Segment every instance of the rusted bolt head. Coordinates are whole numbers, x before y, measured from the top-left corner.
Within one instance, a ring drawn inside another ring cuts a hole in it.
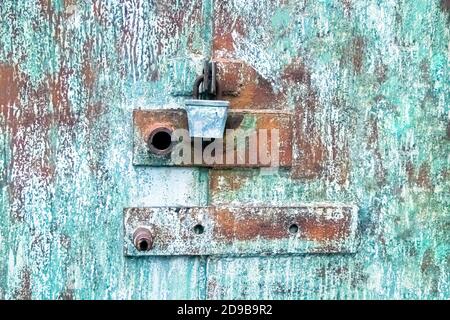
[[[133,235],[133,243],[137,250],[140,251],[148,251],[152,249],[153,243],[153,236],[151,232],[148,228],[140,227],[135,230],[135,231]]]
[[[157,127],[151,131],[148,137],[147,143],[148,145],[149,151],[157,155],[165,155],[170,153],[172,149],[173,145],[172,138],[172,131],[169,127],[161,126]]]

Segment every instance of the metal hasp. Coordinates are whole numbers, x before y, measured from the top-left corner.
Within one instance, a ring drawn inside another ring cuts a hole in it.
[[[248,110],[229,110],[225,126],[226,132],[223,139],[216,139],[208,144],[207,139],[191,139],[188,134],[180,139],[174,137],[173,132],[187,132],[188,126],[188,119],[185,111],[181,109],[161,109],[157,110],[134,110],[133,115],[134,138],[133,155],[133,165],[168,166],[226,168],[233,168],[238,167],[251,168],[277,166],[282,167],[290,167],[292,163],[292,114],[288,112],[281,112],[277,110],[252,111]],[[253,138],[258,147],[257,152],[252,152],[248,142]],[[180,147],[184,147],[183,152],[189,152],[189,155],[184,154],[182,158],[177,158],[180,153]],[[277,163],[273,163],[272,159],[276,159]],[[214,153],[210,150],[215,146]]]
[[[355,253],[357,244],[357,220],[358,208],[353,205],[324,203],[289,207],[185,207],[181,208],[171,207],[129,208],[124,210],[124,255],[130,256],[208,255],[243,256],[285,254],[324,253]],[[153,236],[153,247],[149,250],[142,250],[136,246],[135,236],[137,231],[143,228],[148,228]]]
[[[185,106],[188,119],[189,131],[190,137],[201,138],[221,138],[223,137],[229,102],[224,100],[200,100],[201,96],[205,96],[209,98],[220,99],[222,95],[219,82],[216,78],[216,62],[205,62],[203,72],[203,74],[198,77],[194,83],[193,92],[193,99],[185,100]],[[200,93],[200,86],[204,89]]]

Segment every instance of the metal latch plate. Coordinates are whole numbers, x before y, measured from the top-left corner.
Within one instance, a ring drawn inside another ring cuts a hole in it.
[[[133,164],[144,166],[171,166],[194,167],[227,168],[253,168],[273,166],[273,163],[265,163],[259,154],[253,163],[249,154],[250,150],[246,145],[244,149],[244,156],[240,158],[236,149],[236,145],[231,146],[233,153],[232,161],[227,161],[228,157],[225,154],[230,146],[226,145],[227,137],[227,132],[232,131],[242,137],[250,133],[257,133],[258,152],[263,149],[260,144],[263,136],[267,138],[268,146],[276,145],[276,155],[268,154],[276,157],[278,161],[277,166],[284,167],[290,167],[292,163],[292,114],[288,112],[283,112],[271,110],[229,110],[225,128],[226,132],[223,139],[217,139],[223,146],[223,163],[205,163],[201,153],[198,162],[195,155],[189,157],[192,161],[185,163],[177,163],[172,160],[171,154],[159,155],[149,152],[148,139],[152,131],[158,124],[174,130],[181,129],[188,130],[188,122],[186,112],[180,109],[158,109],[156,110],[134,110],[133,115],[134,138],[133,145]],[[272,135],[277,132],[277,141],[272,141]],[[172,149],[176,150],[176,141]],[[268,151],[272,152],[272,148],[267,147]]]
[[[228,255],[232,256],[255,255],[291,254],[314,253],[353,253],[356,249],[357,207],[352,205],[336,204],[311,204],[302,206],[288,207],[169,207],[129,208],[124,210],[124,231],[125,239],[124,252],[126,256],[160,256],[183,255]],[[154,237],[152,249],[145,251],[138,251],[133,243],[133,235],[136,229],[142,227],[149,228]]]

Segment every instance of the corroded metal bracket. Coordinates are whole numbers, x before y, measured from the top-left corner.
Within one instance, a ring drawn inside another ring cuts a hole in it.
[[[282,112],[275,110],[254,111],[250,110],[235,110],[229,111],[225,128],[225,135],[223,139],[216,139],[215,142],[222,145],[223,161],[219,162],[214,159],[206,160],[202,157],[202,153],[208,146],[204,141],[200,143],[200,147],[195,146],[196,142],[193,138],[191,142],[193,147],[189,156],[192,162],[177,162],[173,160],[172,153],[176,148],[180,141],[170,141],[170,133],[180,129],[188,130],[188,122],[186,112],[182,109],[160,109],[156,110],[134,110],[133,115],[134,138],[133,165],[160,166],[175,166],[190,167],[195,166],[217,168],[231,168],[242,167],[252,168],[273,166],[274,164],[265,160],[272,157],[272,145],[276,145],[277,161],[276,167],[290,167],[292,163],[292,114],[288,112]],[[234,133],[239,132],[238,138],[248,135],[244,143],[248,145],[251,134],[255,133],[256,144],[260,146],[261,141],[267,141],[267,154],[261,157],[261,150],[266,150],[260,147],[257,153],[253,152],[251,157],[249,148],[238,149],[237,142],[233,148],[233,162],[227,161],[226,153],[230,154],[229,147],[226,143],[231,128]],[[276,136],[278,141],[272,141]]]
[[[357,211],[357,207],[353,205],[337,204],[311,204],[302,206],[288,207],[185,207],[181,208],[171,207],[129,208],[124,210],[124,255],[129,256],[209,255],[241,256],[257,255],[292,254],[315,253],[352,253],[356,251]],[[137,244],[142,243],[142,237],[143,230],[147,230],[148,242],[141,247]],[[138,234],[141,238],[135,239]]]

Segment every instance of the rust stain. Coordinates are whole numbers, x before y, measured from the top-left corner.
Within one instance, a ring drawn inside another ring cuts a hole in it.
[[[326,148],[324,144],[318,127],[316,123],[315,114],[318,103],[319,104],[315,93],[310,91],[305,100],[300,103],[295,109],[294,128],[294,144],[298,150],[297,158],[295,160],[295,164],[292,169],[292,177],[295,178],[314,179],[322,175],[326,158]]]
[[[96,102],[98,103],[93,103],[88,105],[85,112],[85,116],[88,121],[90,125],[89,127],[91,127],[95,124],[96,120],[106,112],[106,106],[101,102]]]
[[[94,64],[92,58],[94,43],[93,39],[89,39],[84,42],[82,54],[81,77],[84,84],[83,88],[85,92],[88,101],[84,112],[84,116],[87,126],[87,130],[86,143],[93,149],[100,150],[104,150],[108,143],[108,140],[103,138],[109,136],[110,128],[99,121],[100,117],[106,113],[106,106],[101,102],[96,99],[96,87],[98,70],[98,66]],[[101,166],[101,159],[97,157],[89,157],[89,167],[94,175],[101,175],[104,170]],[[73,119],[73,121],[77,120],[82,121],[83,117],[79,116],[78,119]],[[97,134],[101,131],[101,135]]]
[[[433,190],[433,185],[432,180],[430,176],[430,167],[428,163],[422,163],[419,168],[417,174],[412,162],[408,161],[405,168],[408,180],[409,185],[415,185],[422,188],[429,190]]]
[[[243,79],[239,87],[239,94],[236,96],[226,97],[230,102],[230,108],[239,109],[283,109],[286,102],[286,95],[281,92],[274,92],[273,88],[270,82],[257,73],[255,69],[243,62],[241,70],[242,74],[241,78]]]
[[[14,204],[11,211],[12,218],[21,221],[23,217],[23,209],[27,193],[26,188],[29,184],[29,178],[39,179],[45,185],[44,190],[49,187],[54,177],[55,171],[52,158],[54,153],[51,136],[51,131],[54,126],[73,128],[82,117],[74,113],[72,109],[69,94],[69,80],[74,75],[74,71],[63,66],[55,75],[47,75],[43,81],[33,85],[28,77],[20,71],[18,67],[2,64],[0,68],[0,86],[4,89],[0,95],[0,111],[4,118],[10,139],[11,159],[8,166],[9,175],[14,174],[16,178],[9,182],[8,189],[9,197]],[[94,104],[87,107],[85,114],[89,126],[93,126],[96,120],[103,111],[103,106]],[[38,154],[31,150],[39,150]],[[75,130],[69,131],[75,134]]]
[[[47,17],[48,18],[53,14],[52,3],[51,5],[51,0],[39,0],[40,7],[41,13],[42,15]]]
[[[432,248],[428,248],[424,253],[422,258],[422,262],[420,268],[422,275],[431,281],[430,286],[431,291],[436,295],[439,291],[439,283],[437,278],[440,273],[440,267],[436,264],[435,257],[435,253]]]
[[[145,71],[142,76],[147,80],[154,81],[158,80],[160,76],[159,71],[159,58],[164,55],[164,49],[168,46],[178,46],[177,42],[180,37],[185,37],[187,40],[188,51],[195,53],[200,53],[198,47],[198,38],[200,35],[198,28],[193,28],[192,25],[200,26],[204,23],[202,15],[202,1],[198,0],[181,2],[176,0],[158,0],[151,4],[152,10],[156,15],[154,18],[158,26],[158,36],[152,37],[152,41],[144,49],[148,55],[150,61],[145,62],[145,66],[139,66],[140,70],[144,67]],[[126,77],[135,72],[133,65],[139,62],[139,47],[135,44],[140,41],[139,34],[141,32],[140,27],[137,23],[138,17],[135,15],[142,10],[145,5],[143,1],[126,1],[130,3],[123,7],[123,18],[124,22],[120,27],[119,35],[115,44],[116,49],[119,61],[122,61],[119,71],[121,77]]]
[[[22,277],[21,278],[21,287],[14,293],[14,297],[18,300],[31,300],[32,298],[31,278],[31,274],[29,270],[25,268],[21,273]]]
[[[161,30],[168,32],[167,36],[174,36],[180,31],[184,29],[190,27],[186,22],[187,17],[190,23],[190,24],[201,21],[202,15],[202,5],[201,1],[197,0],[190,2],[181,2],[177,0],[156,0],[155,3],[156,14],[160,17],[164,17],[163,18],[164,23]]]
[[[167,255],[170,249],[170,255],[197,255],[234,254],[251,255],[260,253],[271,254],[293,252],[291,253],[348,252],[354,252],[356,208],[352,206],[348,206],[325,204],[311,206],[289,207],[278,207],[254,206],[246,207],[222,206],[170,208],[131,208],[125,209],[125,230],[127,242],[125,247],[126,255],[133,256],[137,253],[132,240],[132,236],[138,227],[146,225],[153,225],[157,238],[154,248],[144,255]],[[201,236],[194,230],[197,225],[202,225],[205,235]],[[180,228],[172,229],[173,221],[179,221]],[[269,244],[267,240],[280,240]],[[297,229],[292,229],[295,224]],[[242,242],[236,245],[236,241]]]
[[[430,167],[428,163],[424,163],[420,166],[419,170],[416,183],[417,183],[417,185],[426,189],[431,190],[433,187],[430,176]]]
[[[235,54],[235,41],[232,34],[237,34],[239,39],[247,34],[245,28],[246,23],[241,15],[234,16],[234,19],[225,19],[231,15],[226,6],[226,2],[218,2],[215,7],[215,16],[220,18],[214,21],[213,42],[212,50],[214,59],[218,61],[222,61],[224,65],[222,69],[219,62],[219,70],[221,67],[220,79],[223,83],[224,92],[230,102],[230,107],[238,109],[280,109],[284,108],[286,101],[286,97],[284,93],[280,92],[274,92],[272,85],[269,81],[256,72],[254,68],[242,61],[238,60],[232,60],[237,58]],[[252,21],[253,24],[257,25],[263,22],[262,21]]]
[[[216,279],[209,277],[208,276],[207,283],[207,288],[208,296],[212,296],[215,292],[223,288],[217,283]]]
[[[315,118],[318,107],[320,107],[316,92],[311,83],[311,75],[303,61],[300,59],[294,59],[284,70],[282,76],[285,85],[302,84],[306,86],[307,90],[306,94],[302,97],[295,107],[293,127],[294,129],[293,144],[296,153],[291,173],[292,178],[313,179],[322,175],[326,156],[326,149],[324,144]]]
[[[149,75],[148,80],[152,82],[156,82],[156,81],[160,80],[160,74],[159,70],[155,69],[156,70],[152,70]]]
[[[51,149],[49,139],[51,120],[50,114],[46,107],[48,98],[48,93],[45,82],[36,88],[33,88],[27,76],[20,72],[17,66],[8,66],[2,65],[0,68],[0,85],[8,89],[4,91],[0,95],[0,110],[6,122],[6,127],[9,132],[11,153],[11,160],[8,166],[8,172],[16,174],[16,178],[10,181],[8,188],[9,196],[16,205],[12,207],[11,214],[13,219],[18,220],[23,220],[23,215],[22,210],[26,195],[24,189],[28,184],[29,176],[36,175],[47,184],[53,178],[54,172],[53,164],[49,161],[51,154]],[[33,155],[29,146],[32,144],[41,150],[41,156]],[[28,96],[28,103],[26,107],[22,105],[21,96]],[[31,130],[32,134],[25,134],[26,130]]]
[[[285,81],[289,82],[288,85],[292,83],[298,83],[307,85],[309,88],[311,85],[311,75],[303,61],[300,59],[296,59],[289,63],[285,68],[282,74],[281,79]]]
[[[226,208],[222,208],[216,211],[215,219],[216,219],[215,231],[218,237],[223,241],[227,242],[251,240],[260,237],[267,239],[278,239],[285,238],[288,234],[287,227],[285,229],[278,224],[279,221],[273,221],[279,217],[272,217],[273,219],[265,217],[254,217],[248,214],[244,214],[236,215],[236,213]]]
[[[361,74],[363,66],[364,57],[365,49],[365,41],[363,37],[359,36],[357,36],[352,40],[351,51],[351,58],[356,74]]]
[[[91,55],[93,47],[93,39],[86,41],[83,46],[83,60],[81,70],[86,90],[89,92],[89,95],[92,95],[96,81],[97,75],[96,76],[96,71],[92,63]]]
[[[50,77],[48,86],[48,90],[50,90],[51,97],[51,101],[54,109],[54,119],[58,124],[63,125],[68,125],[69,127],[73,127],[76,124],[77,118],[71,108],[69,96],[69,81],[70,77],[74,74],[73,70],[66,67],[62,66],[59,71],[55,76]]]
[[[125,221],[125,233],[133,232],[141,225],[154,225],[157,235],[157,240],[153,249],[146,254],[151,255],[167,255],[166,250],[170,248],[172,254],[211,254],[232,253],[253,254],[260,250],[268,253],[265,242],[269,240],[282,240],[288,247],[279,247],[279,252],[285,252],[291,250],[302,252],[337,252],[347,246],[346,240],[352,239],[355,235],[353,228],[354,218],[352,207],[318,206],[311,207],[231,207],[225,206],[213,207],[175,208],[133,208],[127,209]],[[193,231],[193,227],[196,223],[205,225],[204,231],[208,234],[207,238],[198,237]],[[167,216],[179,221],[183,228],[175,230],[171,227],[171,223],[167,223]],[[235,246],[236,241],[246,242],[239,246]],[[291,231],[292,225],[297,225],[296,232]],[[339,209],[339,215],[334,215],[332,211]],[[174,245],[174,241],[181,241],[180,245]],[[247,250],[256,245],[255,250]]]
[[[239,172],[227,170],[210,170],[209,185],[209,191],[212,197],[223,192],[228,192],[238,190],[244,185],[248,183],[255,174],[251,171]]]
[[[133,117],[134,125],[139,131],[141,137],[146,138],[155,127],[155,124],[159,126],[163,125],[170,128],[187,129],[188,127],[187,117],[184,111],[176,110],[159,110],[145,111],[135,110],[133,113]]]
[[[75,11],[75,4],[71,4],[66,0],[63,1],[64,11],[60,13],[55,11],[51,0],[39,0],[39,8],[43,19],[47,20],[54,31],[53,36],[57,43],[60,44],[61,48],[66,48],[65,38],[66,34],[64,29],[63,20],[70,17]]]
[[[216,236],[223,241],[247,241],[258,238],[271,239],[282,239],[289,236],[289,228],[290,224],[295,223],[299,226],[299,237],[306,240],[321,242],[325,242],[342,240],[349,236],[350,228],[350,219],[343,219],[338,222],[302,214],[288,219],[281,214],[281,211],[272,215],[253,215],[249,212],[242,210],[237,214],[235,210],[227,208],[221,208],[216,210],[215,221],[215,228]]]
[[[132,4],[136,7],[130,10],[127,5],[123,5],[123,18],[125,23],[121,25],[120,31],[120,35],[118,41],[116,45],[120,61],[136,61],[137,57],[137,53],[135,47],[128,49],[127,46],[135,41],[136,34],[134,28],[136,28],[135,21],[133,16],[134,12],[139,10],[142,4],[140,1]],[[125,64],[121,64],[120,73],[123,78],[128,74],[127,66]],[[159,2],[156,3],[156,8],[158,8]],[[174,31],[174,28],[170,29]],[[158,45],[162,45],[160,42]]]
[[[216,58],[217,73],[223,95],[235,96],[239,95],[243,82],[242,75],[242,63],[224,59],[217,60]]]
[[[96,150],[96,152],[102,152],[99,150],[105,150],[109,143],[108,139],[105,137],[109,137],[111,128],[107,125],[98,120],[107,112],[106,106],[100,102],[88,104],[85,113],[84,113],[87,125],[86,139],[86,143],[92,150]],[[101,157],[89,157],[88,161],[91,172],[95,175],[102,175],[106,169],[101,165],[103,161]]]
[[[217,57],[217,53],[219,50],[224,51],[228,53],[230,53],[234,52],[234,41],[231,33],[229,32],[230,33],[219,34],[221,33],[216,33],[216,34],[213,41],[213,48],[215,56],[212,57]]]
[[[441,170],[440,175],[441,176],[443,180],[450,179],[450,169],[445,168]]]
[[[17,102],[18,102],[20,90],[26,82],[23,78],[20,78],[18,68],[17,66],[12,66],[4,64],[0,64],[0,86],[2,89],[0,96],[0,105],[3,114],[6,114],[7,108]]]
[[[378,146],[378,140],[379,136],[378,123],[377,119],[372,118],[372,119],[369,120],[369,132],[367,144],[368,144],[368,149],[376,149]]]
[[[275,129],[278,130],[279,136],[277,143],[279,148],[279,164],[282,166],[290,166],[292,163],[292,143],[293,145],[292,136],[292,131],[289,129],[292,128],[292,123],[288,117],[275,117],[270,115],[262,116],[258,117],[257,116],[256,127],[257,128],[267,129],[267,144],[266,153],[269,158],[271,155],[272,145],[272,141],[271,130]],[[260,133],[261,132],[257,131],[257,138],[260,142]],[[258,152],[263,152],[258,147]]]
[[[336,241],[343,239],[349,236],[350,228],[350,223],[349,219],[343,219],[338,223],[331,220],[325,220],[309,219],[304,217],[300,217],[298,221],[300,233],[300,237],[305,239],[310,240],[321,242]]]
[[[100,0],[94,0],[93,3],[93,12],[96,19],[99,23],[100,25],[105,26],[106,26],[108,21],[107,16],[107,11],[105,8],[105,2],[104,2]]]
[[[223,58],[225,57],[230,58],[234,58],[235,49],[234,40],[232,35],[235,33],[242,36],[246,34],[245,27],[245,23],[240,15],[237,16],[233,19],[226,19],[226,17],[230,17],[232,13],[228,11],[225,5],[223,5],[227,2],[217,2],[215,9],[215,16],[220,18],[214,20],[213,31],[213,40],[212,49],[214,58]]]
[[[448,13],[450,12],[450,0],[441,0],[440,5],[442,10]]]
[[[70,17],[75,14],[77,4],[78,0],[65,0],[63,1],[64,5],[64,19],[68,19]]]

